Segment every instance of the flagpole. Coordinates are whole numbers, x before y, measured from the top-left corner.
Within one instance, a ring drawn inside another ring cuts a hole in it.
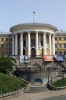
[[[34,12],[33,14],[33,24],[34,22]]]
[[[33,11],[33,24],[34,22],[34,14],[37,13]]]

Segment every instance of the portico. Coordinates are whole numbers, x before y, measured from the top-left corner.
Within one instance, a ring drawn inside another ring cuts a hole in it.
[[[54,38],[55,32],[57,29],[53,27],[50,28],[50,25],[48,28],[47,24],[45,27],[43,24],[41,28],[41,25],[39,29],[37,28],[40,26],[37,25],[35,26],[34,24],[29,25],[31,24],[26,24],[28,25],[20,25],[24,27],[21,28],[25,27],[24,28],[26,29],[21,29],[22,30],[18,29],[19,27],[17,24],[18,28],[17,26],[18,31],[14,31],[15,29],[14,28],[16,27],[12,27],[11,29],[12,33],[12,55],[16,55],[14,56],[19,55],[24,55],[23,53],[23,49],[25,49],[25,55],[29,55],[32,56],[32,55],[37,56],[42,56],[42,52],[44,56],[45,55],[55,55],[55,45],[54,47],[55,43],[54,45],[55,39]],[[19,34],[19,38],[18,40],[18,36]],[[48,29],[45,29],[46,27]],[[30,26],[32,25],[32,27]],[[44,29],[42,29],[43,27]],[[43,49],[43,53],[42,51]],[[18,52],[19,50],[19,54]],[[31,53],[33,52],[33,54]],[[27,26],[27,29],[26,27]],[[31,51],[32,49],[32,52]]]

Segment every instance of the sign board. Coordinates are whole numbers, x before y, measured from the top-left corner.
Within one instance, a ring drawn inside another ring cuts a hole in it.
[[[55,55],[54,57],[54,61],[64,61],[64,56],[62,55]]]
[[[51,55],[44,55],[43,58],[44,61],[53,61],[53,56]]]
[[[28,63],[30,59],[30,56],[24,55],[20,55],[20,62],[23,62],[21,63],[27,62]]]

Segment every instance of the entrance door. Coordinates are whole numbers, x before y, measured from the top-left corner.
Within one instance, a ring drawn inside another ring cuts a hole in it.
[[[25,55],[25,49],[23,49],[23,55]]]
[[[31,56],[36,56],[36,53],[35,48],[32,48],[31,51]]]

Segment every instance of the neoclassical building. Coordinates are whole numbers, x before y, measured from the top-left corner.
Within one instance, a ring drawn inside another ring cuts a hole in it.
[[[35,56],[50,55],[55,55],[55,33],[57,30],[57,28],[56,27],[49,24],[39,23],[25,23],[23,24],[19,24],[14,26],[10,28],[10,32],[12,33],[12,55],[26,55]]]
[[[62,31],[57,31],[55,35],[55,54],[58,55],[66,55],[66,31],[60,30]]]
[[[57,28],[49,24],[32,23],[26,23],[28,24],[22,24],[16,25],[10,28],[10,31],[12,32],[2,32],[1,30],[0,35],[0,54],[4,53],[5,54],[10,56],[11,55],[28,55],[28,54],[33,56],[37,55],[35,56],[39,55],[37,56],[46,55],[54,55],[54,54],[58,55],[62,54],[60,55],[66,55],[66,31],[60,30],[62,31],[57,31]]]

